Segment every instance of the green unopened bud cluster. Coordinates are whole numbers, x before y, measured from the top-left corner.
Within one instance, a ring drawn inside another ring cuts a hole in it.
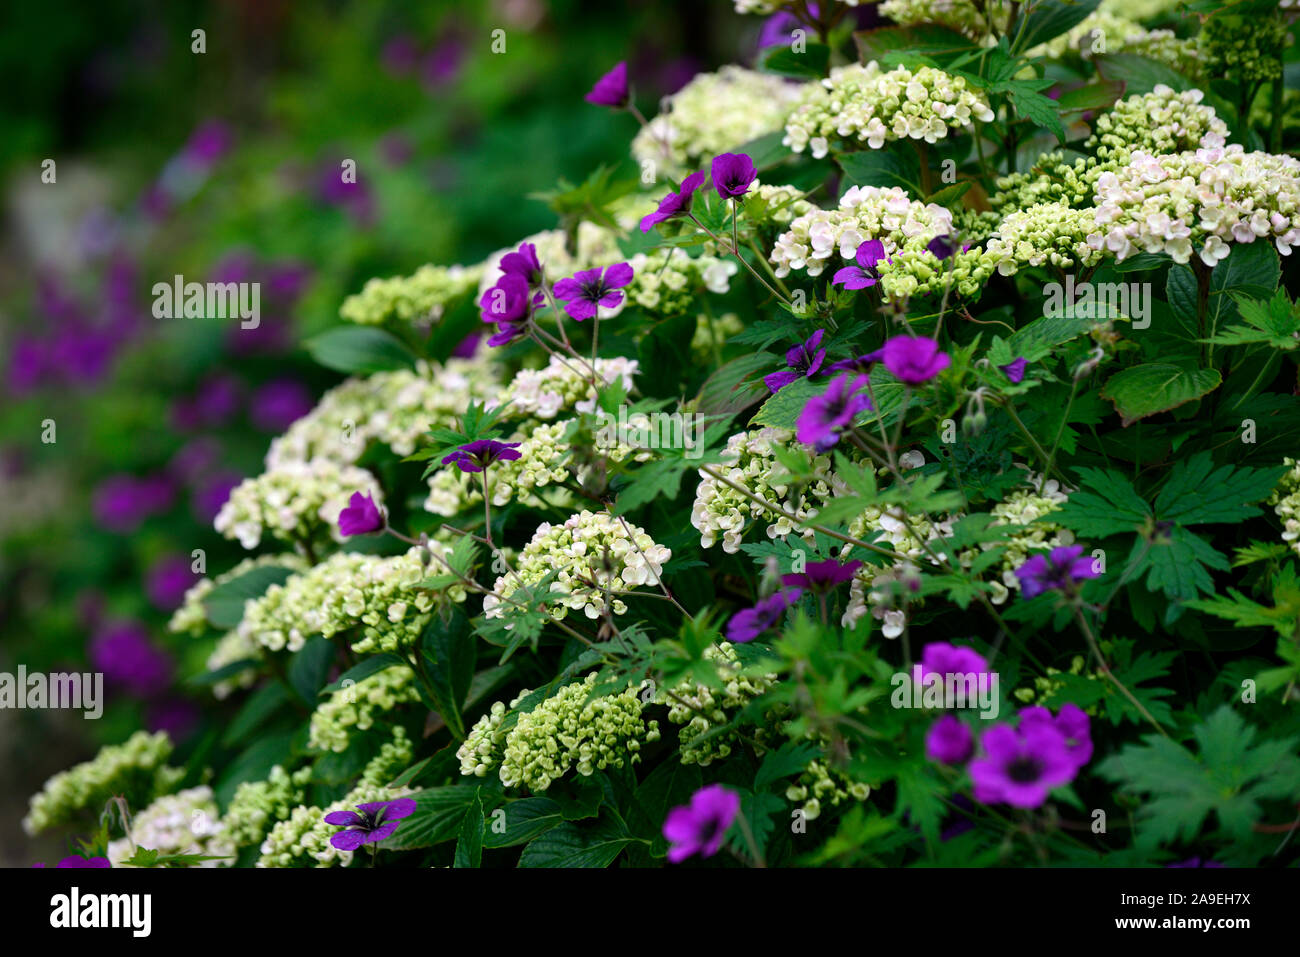
[[[502,702],[495,703],[489,713],[478,721],[457,753],[463,774],[481,776],[498,766],[500,780],[508,787],[524,787],[535,793],[545,791],[550,785],[572,771],[585,777],[603,769],[638,763],[642,742],[654,742],[660,737],[657,721],[643,721],[640,686],[631,685],[620,694],[594,695],[596,674],[565,686],[530,711],[517,714],[515,726],[503,731],[507,710]],[[522,700],[523,694],[510,703],[512,710]]]
[[[124,796],[134,806],[143,806],[157,795],[169,792],[184,776],[185,771],[165,765],[174,748],[165,731],[152,734],[139,730],[121,745],[104,746],[93,759],[53,775],[30,801],[29,811],[22,823],[27,834],[34,835],[49,829],[73,823],[86,812],[96,815],[113,796]]]
[[[1243,85],[1268,82],[1282,75],[1282,55],[1289,39],[1287,22],[1273,11],[1268,12],[1256,11],[1248,15],[1234,14],[1224,11],[1205,20],[1197,39],[1200,55],[1205,64],[1207,77],[1224,77]]]
[[[394,666],[363,678],[352,685],[337,689],[324,701],[317,706],[310,719],[309,746],[317,749],[340,752],[347,750],[353,731],[366,731],[403,704],[419,701],[413,669],[403,666]]]
[[[220,859],[199,862],[196,866],[206,868],[232,866],[237,847],[222,823],[212,789],[206,786],[200,786],[158,798],[131,818],[129,836],[109,843],[107,855],[112,867],[120,867],[140,848],[157,851],[161,855],[202,855]]]
[[[1066,670],[1048,666],[1044,670],[1044,675],[1034,677],[1031,685],[1015,689],[1012,694],[1017,700],[1028,706],[1047,706],[1048,702],[1054,700],[1058,694],[1066,689],[1066,684],[1061,675],[1081,676],[1090,681],[1101,680],[1097,672],[1085,670],[1086,661],[1084,656],[1076,655],[1071,660],[1070,667]],[[1096,704],[1083,708],[1089,715],[1095,715],[1098,710]]]
[[[236,539],[247,549],[257,548],[265,534],[289,543],[310,542],[327,533],[341,542],[337,528],[338,517],[354,492],[368,493],[377,504],[381,504],[382,493],[373,475],[363,468],[318,459],[307,462],[289,462],[243,482],[233,490],[214,521],[214,528],[228,539]]]
[[[825,807],[836,807],[849,800],[864,801],[870,796],[870,787],[865,783],[854,780],[825,760],[813,760],[786,790],[785,795],[788,800],[800,804],[805,820],[813,820],[819,817]]]
[[[798,153],[810,147],[815,159],[828,154],[832,139],[879,149],[889,140],[914,139],[933,144],[947,137],[951,130],[969,128],[975,119],[990,121],[995,117],[984,95],[968,87],[965,77],[950,75],[932,67],[882,69],[874,60],[864,65],[856,63],[833,68],[828,79],[808,85],[786,123],[783,143]]]
[[[520,587],[536,585],[552,573],[550,612],[556,619],[562,619],[570,609],[582,611],[588,618],[597,619],[608,607],[614,615],[626,613],[627,606],[618,596],[606,595],[659,584],[662,567],[671,557],[671,551],[656,542],[642,529],[608,513],[583,510],[559,525],[543,523],[517,558],[514,571],[496,579],[492,595],[484,596],[484,614],[490,618],[508,616],[512,607],[506,600]]]
[[[703,657],[716,667],[722,687],[709,687],[687,678],[674,687],[658,689],[655,701],[668,707],[667,721],[678,726],[679,755],[682,763],[706,766],[731,754],[739,738],[737,730],[715,733],[732,722],[738,712],[752,701],[768,692],[779,679],[775,673],[754,674],[746,672],[731,643],[723,641],[706,649]],[[760,718],[754,718],[753,736],[763,746],[775,746],[780,737],[780,728],[787,715],[777,709],[772,709]]]
[[[237,848],[260,845],[274,824],[289,817],[294,807],[301,805],[312,776],[312,768],[305,767],[291,774],[278,764],[263,781],[240,783],[221,822],[227,838]]]
[[[1110,110],[1099,115],[1094,122],[1093,134],[1085,144],[1101,160],[1124,165],[1135,149],[1153,154],[1176,153],[1203,147],[1219,147],[1225,145],[1228,127],[1211,106],[1203,104],[1204,92],[1198,89],[1177,92],[1163,84],[1157,84],[1151,93],[1128,97],[1115,103]]]
[[[1202,70],[1202,57],[1195,38],[1181,38],[1169,29],[1148,29],[1120,2],[1096,10],[1067,32],[1030,50],[1028,56],[1059,59],[1072,52],[1086,59],[1108,54],[1124,53],[1140,55],[1164,64],[1188,76],[1198,76]]]
[[[1050,264],[1062,270],[1095,266],[1103,257],[1102,251],[1088,244],[1088,236],[1095,231],[1095,211],[1088,209],[1075,209],[1062,203],[1042,203],[1008,214],[985,244],[985,255],[993,257],[998,272],[1003,275],[1012,275],[1022,268]]]
[[[634,271],[634,278],[626,290],[626,303],[661,317],[678,316],[694,308],[702,291],[723,295],[730,290],[730,281],[740,268],[734,260],[706,254],[693,257],[679,248],[669,247],[635,255],[628,261]]]
[[[637,134],[632,143],[632,153],[642,168],[650,170],[657,180],[676,179],[718,154],[780,129],[798,93],[799,88],[774,75],[761,73],[728,64],[715,73],[701,73],[667,99],[664,112],[654,118]]]
[[[889,20],[901,26],[912,26],[920,24],[936,24],[964,34],[974,39],[982,39],[990,33],[987,17],[992,16],[1001,33],[1007,33],[1010,4],[1005,0],[982,0],[978,4],[973,0],[884,0],[879,6],[879,12]]]
[[[482,267],[424,265],[407,277],[373,278],[367,281],[360,293],[346,297],[340,309],[340,317],[347,321],[364,325],[379,325],[390,321],[403,322],[434,322],[440,319],[448,306],[460,301],[476,290],[481,277]]]

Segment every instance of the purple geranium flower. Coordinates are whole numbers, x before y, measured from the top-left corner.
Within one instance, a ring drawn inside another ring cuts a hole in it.
[[[1010,363],[998,366],[999,369],[1004,372],[1010,382],[1014,384],[1018,384],[1022,382],[1024,378],[1027,365],[1027,360],[1022,357],[1018,357]]]
[[[949,258],[955,253],[956,247],[949,236],[935,236],[927,245],[927,250],[941,260]]]
[[[1033,723],[1042,723],[1055,728],[1064,738],[1066,742],[1067,753],[1077,767],[1081,767],[1089,761],[1094,751],[1090,736],[1090,720],[1086,712],[1073,703],[1065,703],[1054,718],[1047,708],[1036,706],[1023,709],[1019,712],[1019,727],[1024,728]]]
[[[540,286],[542,282],[543,270],[537,255],[536,248],[533,243],[522,243],[518,250],[508,253],[500,259],[499,267],[502,273],[508,275],[512,274],[520,276],[533,288]]]
[[[1049,554],[1036,553],[1015,569],[1015,574],[1020,581],[1022,594],[1026,598],[1033,598],[1049,590],[1068,590],[1081,580],[1099,578],[1099,573],[1094,567],[1094,559],[1081,557],[1083,550],[1080,545],[1054,547]]]
[[[1193,857],[1184,861],[1165,865],[1168,868],[1222,868],[1226,866],[1222,864],[1211,859],[1204,859],[1197,857]]]
[[[675,193],[669,193],[660,203],[656,211],[644,217],[641,222],[641,230],[648,233],[655,225],[670,219],[689,215],[693,201],[693,194],[704,182],[705,174],[702,170],[689,175],[683,180],[680,190]]]
[[[627,64],[622,60],[597,81],[591,90],[584,98],[588,103],[619,109],[626,107],[630,99]]]
[[[824,394],[808,399],[797,421],[797,437],[800,442],[814,447],[819,451],[826,451],[838,442],[840,430],[849,425],[859,413],[872,408],[869,397],[858,393],[868,384],[868,377],[845,374],[834,380]]]
[[[974,745],[972,732],[967,725],[951,714],[945,714],[938,719],[927,732],[925,741],[926,755],[933,762],[956,765],[965,763],[972,754]]]
[[[722,199],[738,198],[746,194],[757,176],[757,172],[751,157],[746,154],[723,153],[715,157],[711,166],[711,171],[714,188]]]
[[[565,312],[574,319],[580,321],[597,316],[600,307],[611,308],[617,307],[622,301],[623,293],[616,291],[629,284],[633,277],[633,268],[625,262],[602,268],[579,271],[572,277],[559,280],[554,284],[553,293],[556,299],[565,302]]]
[[[761,28],[758,41],[758,49],[761,51],[773,46],[792,44],[794,29],[807,29],[790,11],[782,10],[767,18]],[[812,18],[820,19],[817,4],[808,4],[808,11]]]
[[[781,619],[786,609],[800,597],[801,590],[793,588],[787,588],[774,593],[767,598],[760,601],[753,607],[741,611],[732,617],[727,626],[727,640],[731,642],[748,642],[776,625]]]
[[[969,769],[974,785],[974,797],[984,804],[1005,803],[1022,808],[1036,808],[1046,800],[1049,791],[1074,779],[1078,767],[1070,754],[1065,737],[1052,725],[1039,721],[1023,722],[1019,729],[1006,724],[997,725],[985,731],[981,738],[982,755],[971,763]]]
[[[383,529],[385,522],[383,514],[369,493],[357,491],[352,494],[348,505],[340,512],[338,523],[340,534],[345,537],[368,534]]]
[[[479,302],[482,321],[497,324],[498,333],[490,338],[488,344],[493,347],[510,343],[522,338],[527,334],[527,325],[534,307],[543,301],[543,295],[539,292],[530,296],[529,281],[517,272],[509,272],[502,275],[495,285],[484,292]]]
[[[828,592],[844,582],[851,580],[858,569],[862,567],[864,562],[854,559],[842,565],[833,558],[820,562],[808,564],[804,572],[787,574],[782,577],[782,584],[807,590],[819,594]]]
[[[671,843],[667,855],[669,862],[678,863],[695,854],[707,857],[714,855],[721,847],[726,833],[739,811],[740,795],[720,785],[712,785],[694,792],[689,805],[677,806],[670,810],[663,825],[663,835]]]
[[[818,349],[824,336],[824,330],[818,330],[804,342],[791,348],[786,354],[787,369],[772,373],[764,377],[764,381],[770,391],[774,393],[802,377],[811,377],[819,370],[825,357],[825,349]]]
[[[885,255],[885,249],[881,240],[874,239],[863,242],[858,246],[855,256],[858,265],[845,267],[837,271],[832,279],[832,285],[841,284],[848,290],[855,290],[873,287],[879,280],[879,264],[883,262],[887,263],[893,261]]]
[[[517,450],[522,442],[504,443],[493,440],[478,440],[462,446],[442,459],[442,464],[455,464],[464,472],[480,472],[498,460],[518,460],[521,456]]]
[[[410,816],[416,810],[416,802],[410,798],[400,798],[390,801],[373,802],[356,805],[357,811],[336,811],[325,815],[324,821],[329,824],[347,828],[333,835],[329,840],[335,848],[345,851],[354,851],[368,843],[377,843],[391,836],[399,825],[400,820]]]
[[[908,385],[919,385],[933,378],[950,365],[950,357],[939,349],[937,341],[931,338],[900,335],[887,340],[881,348],[868,357],[880,361],[896,378]]]
[[[925,646],[921,660],[921,681],[926,682],[932,673],[945,681],[948,674],[965,675],[981,675],[988,672],[988,664],[984,657],[972,649],[943,642],[933,642]]]

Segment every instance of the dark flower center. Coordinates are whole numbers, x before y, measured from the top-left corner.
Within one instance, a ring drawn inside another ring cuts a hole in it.
[[[1038,760],[1029,756],[1021,756],[1007,766],[1007,775],[1010,780],[1020,784],[1032,783],[1041,777],[1041,766]]]

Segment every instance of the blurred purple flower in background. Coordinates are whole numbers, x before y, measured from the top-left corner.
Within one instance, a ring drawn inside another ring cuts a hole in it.
[[[194,490],[191,501],[192,512],[197,520],[204,525],[209,526],[229,497],[231,491],[243,481],[244,476],[239,472],[232,470],[225,470],[214,475],[199,484]]]
[[[94,670],[104,673],[107,682],[140,697],[150,697],[165,689],[171,681],[173,665],[170,656],[153,644],[145,628],[139,622],[129,621],[109,625],[92,638],[87,649],[88,657]]]
[[[98,523],[106,529],[121,533],[133,532],[146,518],[171,508],[176,490],[170,479],[164,474],[141,478],[125,474],[105,478],[96,488],[93,497],[93,512]]]
[[[250,419],[257,428],[270,433],[279,433],[284,431],[295,421],[310,412],[314,405],[312,394],[303,384],[294,380],[282,379],[266,383],[254,393],[249,406]]]
[[[180,606],[187,590],[200,579],[199,575],[192,571],[190,558],[181,554],[170,554],[156,560],[150,567],[146,576],[146,590],[150,599],[161,611],[170,612]]]

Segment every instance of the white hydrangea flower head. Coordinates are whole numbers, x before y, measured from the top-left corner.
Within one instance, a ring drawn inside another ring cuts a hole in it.
[[[1288,457],[1282,462],[1288,469],[1281,479],[1269,502],[1274,508],[1275,513],[1283,523],[1281,538],[1296,554],[1300,556],[1300,463],[1297,459]]]
[[[589,379],[591,367],[587,363],[552,355],[543,369],[521,369],[492,405],[509,405],[513,414],[547,420],[554,419],[563,411],[595,412],[596,392]],[[606,384],[620,381],[624,389],[630,391],[639,365],[638,360],[621,357],[595,359],[594,370],[599,380]]]
[[[549,605],[550,613],[559,620],[570,610],[580,610],[590,619],[598,618],[606,609],[606,592],[621,592],[659,584],[663,567],[671,558],[672,551],[656,542],[642,529],[608,513],[583,510],[560,525],[542,524],[519,555],[514,570],[497,579],[490,595],[484,597],[484,614],[490,618],[507,617],[510,607],[506,599],[520,587],[536,585],[553,572],[551,591],[554,598]],[[613,614],[624,614],[628,608],[621,598],[611,594],[608,605]]]
[[[394,666],[372,674],[350,685],[338,689],[317,706],[310,719],[309,747],[339,753],[347,749],[354,731],[364,731],[374,726],[376,721],[402,705],[419,701],[414,670],[404,666]]]
[[[826,155],[831,138],[879,149],[889,140],[914,139],[933,144],[947,137],[951,130],[969,128],[974,120],[991,121],[994,115],[985,96],[969,87],[963,77],[950,75],[931,67],[883,69],[874,61],[865,64],[851,64],[833,68],[829,77],[808,87],[787,121],[783,143],[798,153],[811,145],[814,158]]]
[[[701,471],[692,510],[691,523],[701,534],[701,546],[708,549],[721,540],[723,551],[729,554],[737,553],[745,534],[752,523],[766,521],[766,533],[769,538],[784,538],[794,531],[810,540],[813,532],[799,528],[789,515],[810,520],[844,485],[832,472],[830,455],[817,456],[813,461],[814,482],[798,490],[773,480],[784,473],[776,458],[774,447],[791,446],[794,436],[789,430],[766,427],[758,430],[738,433],[729,438],[715,471],[753,496],[781,507],[786,514],[776,514],[730,486]]]
[[[1095,227],[1086,240],[1094,250],[1105,250],[1121,261],[1141,251],[1169,254],[1177,263],[1187,263],[1194,253],[1209,267],[1230,254],[1231,244],[1270,239],[1283,256],[1300,242],[1300,162],[1293,157],[1259,152],[1246,153],[1238,143],[1233,145],[1159,156],[1136,150],[1127,165],[1099,176],[1095,197]]]
[[[233,490],[214,521],[214,528],[226,538],[238,540],[247,550],[257,548],[265,534],[289,543],[310,542],[326,530],[335,541],[343,541],[337,526],[339,516],[354,492],[368,493],[377,505],[382,505],[382,492],[374,476],[365,469],[350,465],[341,465],[322,458],[304,462],[289,462],[243,482]]]
[[[1089,245],[1087,238],[1095,227],[1095,211],[1091,209],[1075,209],[1062,202],[1039,204],[1011,213],[1004,218],[986,244],[986,251],[996,264],[998,272],[1003,275],[1013,275],[1021,268],[1049,263],[1063,270],[1093,266],[1104,257],[1101,251]]]
[[[324,394],[312,411],[294,422],[284,434],[272,440],[266,459],[266,468],[323,459],[343,465],[355,463],[373,441],[387,446],[398,456],[410,455],[421,436],[431,429],[454,426],[471,401],[486,402],[500,390],[500,370],[488,358],[451,358],[441,365],[421,361],[417,369],[380,372],[367,377],[349,379]]]
[[[112,867],[121,867],[135,852],[137,847],[154,850],[163,855],[204,855],[223,859],[199,862],[196,866],[206,868],[233,865],[237,846],[223,828],[213,792],[210,787],[200,786],[158,798],[152,804],[135,814],[131,821],[130,836],[110,842],[106,852]]]
[[[663,112],[651,120],[634,138],[631,150],[638,164],[654,169],[656,180],[677,179],[718,154],[732,150],[752,140],[780,129],[798,94],[799,86],[775,75],[761,73],[728,64],[715,73],[699,74],[680,90],[665,99]]]
[[[880,240],[888,257],[906,251],[923,252],[933,238],[952,234],[953,228],[952,212],[943,206],[914,201],[901,187],[854,186],[846,190],[835,210],[816,209],[793,219],[789,229],[778,236],[769,258],[778,277],[784,278],[794,270],[806,270],[809,276],[816,276],[836,263],[834,257],[846,262],[853,260],[860,244],[872,239]]]

